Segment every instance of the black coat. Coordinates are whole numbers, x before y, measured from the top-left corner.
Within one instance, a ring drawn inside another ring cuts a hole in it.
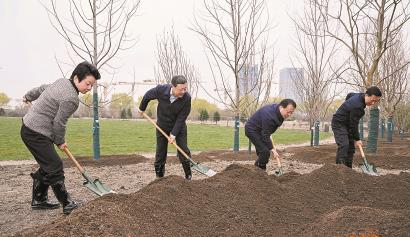
[[[186,126],[186,120],[190,112],[191,108],[191,97],[189,93],[185,93],[182,98],[177,98],[172,104],[170,101],[170,93],[172,85],[171,84],[167,84],[163,85],[159,85],[151,89],[145,93],[139,107],[140,111],[145,111],[150,100],[158,99],[157,116],[157,123],[161,128],[166,130],[170,130],[172,135],[177,136],[181,130],[183,126]]]
[[[364,96],[365,98],[365,93],[355,93],[342,104],[333,116],[332,122],[332,126],[343,126],[347,128],[350,136],[356,140],[360,140],[358,128],[359,120],[364,116],[365,112],[365,108],[366,106]]]
[[[259,136],[264,144],[265,144],[270,151],[273,147],[270,137],[277,129],[277,128],[281,126],[284,120],[283,116],[280,113],[279,108],[279,104],[270,104],[272,105],[267,105],[263,107],[256,111],[246,123],[245,127],[246,133],[253,133]]]

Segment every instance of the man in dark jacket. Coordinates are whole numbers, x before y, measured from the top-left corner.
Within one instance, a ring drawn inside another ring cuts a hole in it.
[[[367,89],[365,93],[350,93],[346,96],[346,100],[339,108],[333,116],[331,124],[337,146],[338,146],[336,158],[336,164],[343,164],[352,169],[352,164],[356,146],[362,146],[362,143],[360,139],[358,127],[359,121],[365,114],[365,107],[376,104],[380,100],[382,93],[378,87],[372,86]]]
[[[275,104],[267,105],[263,107],[256,111],[246,123],[245,128],[245,134],[255,146],[256,152],[258,157],[254,165],[266,171],[266,165],[269,161],[270,153],[272,153],[274,157],[279,157],[278,153],[274,148],[270,137],[282,124],[284,120],[289,117],[293,113],[296,108],[296,104],[293,100],[289,99],[283,99],[279,104]]]
[[[167,153],[168,143],[172,143],[176,141],[177,145],[188,155],[190,156],[190,151],[187,145],[187,130],[186,121],[191,109],[191,97],[187,91],[187,81],[185,77],[181,75],[172,77],[171,84],[159,85],[154,88],[147,91],[142,100],[139,107],[139,111],[142,112],[146,110],[149,101],[156,99],[158,100],[157,115],[157,124],[165,133],[169,134],[170,138],[169,140],[158,131],[156,131],[157,143],[156,149],[155,164],[154,164],[156,175],[159,178],[163,177],[165,173],[165,168]],[[187,159],[178,151],[178,157],[183,167],[185,174],[185,178],[189,180],[192,178],[191,166],[189,160]]]
[[[68,148],[65,138],[66,127],[68,118],[76,111],[79,105],[79,100],[78,96],[79,92],[84,94],[90,91],[95,82],[101,77],[99,72],[96,67],[88,62],[81,62],[73,71],[70,79],[59,79],[52,84],[42,85],[27,92],[23,97],[23,101],[27,103],[35,102],[30,108],[28,112],[23,118],[23,123],[21,129],[21,137],[24,143],[34,157],[40,167],[37,171],[30,175],[33,179],[32,200],[31,207],[34,209],[50,209],[59,208],[59,204],[50,203],[48,200],[48,190],[50,186],[58,200],[62,205],[64,214],[68,214],[78,206],[71,198],[65,187],[65,179],[62,161],[55,149],[56,146],[61,149]]]

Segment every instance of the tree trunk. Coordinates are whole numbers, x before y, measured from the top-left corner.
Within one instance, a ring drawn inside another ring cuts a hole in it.
[[[377,151],[378,130],[379,118],[379,110],[377,106],[374,106],[370,108],[370,115],[368,123],[368,133],[369,131],[368,137],[367,148],[367,152],[372,153],[376,153]]]
[[[390,116],[388,117],[387,126],[387,142],[392,142],[393,132],[393,126],[394,128],[393,120],[392,116]]]
[[[239,116],[237,115],[235,116],[234,131],[234,146],[233,148],[234,152],[238,152],[239,150],[239,127],[240,123]]]

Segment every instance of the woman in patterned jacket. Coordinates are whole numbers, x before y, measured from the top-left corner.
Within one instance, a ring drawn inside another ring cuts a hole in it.
[[[66,126],[68,118],[76,111],[79,105],[79,100],[78,95],[80,91],[83,94],[91,90],[95,82],[101,77],[99,72],[95,66],[87,62],[83,62],[78,64],[72,73],[70,79],[58,79],[53,84],[42,85],[27,92],[23,98],[24,103],[29,103],[35,101],[27,113],[23,118],[23,123],[21,129],[21,137],[26,146],[40,166],[38,170],[30,175],[33,179],[32,200],[31,205],[32,209],[52,209],[59,208],[60,204],[56,203],[52,203],[48,201],[48,191],[50,185],[54,194],[63,207],[63,213],[68,214],[78,206],[70,197],[65,187],[64,180],[65,179],[62,161],[55,149],[55,144],[60,150],[68,147],[65,138]]]

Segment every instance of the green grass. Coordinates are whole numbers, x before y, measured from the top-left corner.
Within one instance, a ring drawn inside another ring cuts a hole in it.
[[[100,131],[101,155],[126,154],[131,154],[137,152],[154,152],[156,144],[155,135],[155,131],[152,125],[147,122],[138,121],[116,120],[100,120]],[[231,149],[233,145],[233,127],[209,125],[188,124],[188,136],[189,146],[192,151],[200,151],[222,149]],[[0,160],[12,160],[31,159],[31,155],[21,140],[20,136],[21,118],[10,118],[0,117]],[[92,156],[92,120],[88,119],[70,119],[67,126],[67,131],[66,140],[72,153],[77,156]],[[284,144],[306,142],[310,141],[310,132],[288,129],[279,129],[273,136],[276,144]],[[244,134],[243,127],[240,130],[240,147],[245,149],[248,145],[248,141]],[[331,134],[321,132],[321,140],[331,136]],[[170,144],[170,151],[175,150]]]

